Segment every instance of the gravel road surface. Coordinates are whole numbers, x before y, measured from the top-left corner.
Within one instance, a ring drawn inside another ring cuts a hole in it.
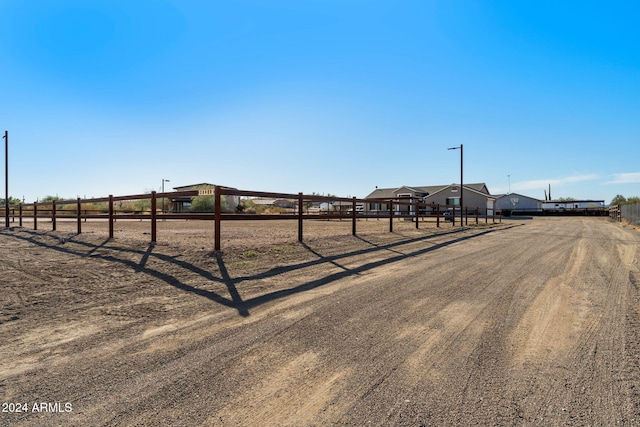
[[[357,237],[311,238],[303,244],[283,242],[252,248],[251,244],[219,254],[184,242],[152,244],[123,236],[109,241],[102,235],[13,229],[0,231],[0,395],[3,399],[0,426],[182,426],[473,425],[640,425],[640,232],[602,218],[579,217],[505,221],[497,226],[369,232]]]

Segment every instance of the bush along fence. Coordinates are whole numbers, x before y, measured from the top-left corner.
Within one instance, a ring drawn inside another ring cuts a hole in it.
[[[349,219],[352,223],[352,235],[356,235],[358,219],[372,219],[389,218],[389,232],[393,232],[393,219],[411,219],[418,230],[421,221],[432,220],[438,228],[443,221],[468,225],[470,220],[477,224],[481,221],[495,223],[502,220],[501,212],[494,209],[488,209],[465,207],[454,206],[422,203],[419,199],[363,199],[313,195],[262,192],[239,190],[216,185],[213,190],[196,190],[132,195],[70,200],[57,200],[14,205],[9,206],[9,215],[15,225],[16,219],[20,228],[26,220],[33,220],[33,229],[38,230],[38,219],[50,220],[53,232],[57,230],[57,219],[75,219],[78,234],[82,234],[82,224],[89,219],[107,220],[108,224],[109,238],[114,238],[114,221],[122,219],[150,220],[151,242],[157,242],[157,220],[206,220],[214,222],[214,250],[221,251],[221,222],[233,220],[297,220],[298,241],[303,241],[304,220],[319,219]],[[290,201],[290,208],[277,213],[257,213],[243,212],[241,208],[233,212],[224,212],[230,209],[222,197],[266,198]],[[211,209],[204,212],[166,212],[164,208],[158,209],[159,200],[191,199],[200,196],[212,197]],[[382,205],[386,209],[372,211],[365,208],[371,204]],[[338,210],[328,210],[329,203],[340,205]],[[314,204],[325,204],[326,210],[314,208]]]
[[[640,204],[628,204],[618,205],[610,207],[610,217],[615,220],[619,222],[624,221],[636,225],[640,225]]]

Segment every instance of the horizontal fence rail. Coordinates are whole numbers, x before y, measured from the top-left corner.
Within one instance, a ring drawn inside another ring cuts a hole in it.
[[[216,186],[213,190],[198,190],[158,193],[154,191],[146,194],[115,196],[85,199],[58,200],[45,202],[24,203],[9,206],[8,211],[12,223],[18,222],[20,228],[27,219],[33,220],[33,229],[38,230],[38,219],[50,220],[53,232],[57,230],[57,219],[75,219],[77,224],[77,233],[82,234],[82,223],[93,219],[108,220],[109,238],[114,238],[114,221],[121,219],[150,220],[151,242],[157,242],[157,220],[206,220],[214,222],[214,250],[221,251],[221,222],[226,221],[259,220],[296,220],[298,228],[298,241],[303,241],[304,220],[315,219],[349,219],[352,223],[352,236],[357,234],[357,220],[389,218],[389,232],[393,232],[393,219],[410,219],[418,229],[421,221],[434,220],[438,228],[442,222],[451,222],[454,227],[461,219],[467,226],[470,220],[477,224],[481,221],[494,223],[502,220],[501,211],[493,209],[472,207],[463,207],[455,206],[423,203],[420,199],[408,198],[380,199],[364,199],[327,196],[251,191]],[[289,207],[277,213],[267,213],[223,212],[223,196],[247,197],[289,200]],[[158,210],[158,200],[168,199],[191,198],[204,195],[213,197],[213,210],[206,212],[167,212],[163,209]],[[150,208],[137,210],[121,202],[150,200]],[[339,201],[339,209],[329,210],[329,203],[335,204]],[[385,208],[372,210],[366,208],[372,204]],[[319,209],[316,203],[326,203],[326,210]],[[3,206],[0,211],[6,212]]]

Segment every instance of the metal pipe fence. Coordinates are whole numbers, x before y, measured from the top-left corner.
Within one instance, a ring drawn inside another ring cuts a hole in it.
[[[77,233],[82,234],[82,223],[90,219],[108,220],[109,238],[114,238],[114,222],[120,219],[129,219],[150,220],[151,242],[157,242],[157,220],[208,220],[214,222],[214,247],[216,251],[221,250],[221,222],[231,220],[276,220],[287,219],[297,221],[298,241],[303,241],[304,220],[313,219],[346,219],[352,221],[352,234],[356,236],[357,220],[389,218],[389,232],[393,232],[394,220],[405,219],[413,221],[417,230],[421,221],[434,221],[439,228],[442,222],[451,222],[454,227],[462,217],[466,226],[471,222],[495,223],[502,220],[501,211],[493,209],[466,207],[453,206],[424,203],[418,199],[407,198],[385,199],[363,199],[313,195],[276,193],[240,190],[217,186],[213,190],[172,192],[117,196],[87,199],[59,200],[15,205],[6,210],[15,225],[16,220],[21,228],[26,219],[33,224],[33,229],[37,231],[40,219],[51,223],[52,232],[57,230],[57,219],[74,219],[77,225]],[[224,212],[222,196],[250,197],[286,199],[292,201],[290,210],[272,214],[244,213],[238,212],[234,213]],[[172,212],[158,211],[157,205],[158,199],[186,197],[194,197],[200,195],[212,196],[214,200],[211,211],[197,213],[191,212]],[[310,208],[313,203],[334,203],[341,202],[342,210],[324,212]],[[148,200],[150,206],[144,210],[135,210],[122,202]],[[386,206],[384,210],[370,210],[366,208],[372,204]]]
[[[620,214],[621,220],[636,225],[640,225],[640,204],[628,204],[620,206]]]

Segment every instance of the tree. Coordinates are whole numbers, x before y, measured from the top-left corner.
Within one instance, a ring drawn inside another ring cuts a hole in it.
[[[17,205],[21,203],[21,200],[17,198],[9,196],[9,201],[8,199],[9,205],[9,206],[13,205]],[[0,206],[4,206],[5,202],[5,199],[3,198],[1,199],[0,200]]]
[[[640,197],[636,196],[634,196],[627,199],[626,204],[640,204]]]
[[[617,194],[612,200],[610,204],[611,206],[620,205],[640,204],[640,197],[636,196],[625,198],[624,196]]]
[[[618,194],[612,199],[610,205],[614,206],[619,205],[625,204],[627,202],[626,198],[622,195]]]

